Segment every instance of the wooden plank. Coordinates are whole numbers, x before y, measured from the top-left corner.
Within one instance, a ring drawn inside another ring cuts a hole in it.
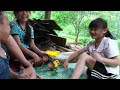
[[[64,38],[54,35],[50,34],[46,34],[49,36],[53,43],[55,43],[57,45],[64,47],[66,46],[66,38]]]
[[[61,46],[56,45],[55,44],[56,48],[62,49],[67,52],[73,52],[75,50],[65,48]]]

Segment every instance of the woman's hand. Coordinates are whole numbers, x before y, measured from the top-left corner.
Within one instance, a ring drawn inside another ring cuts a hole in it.
[[[30,77],[30,79],[36,79],[37,78],[36,75],[35,69],[32,67],[28,67],[26,71],[28,73]]]
[[[17,74],[16,78],[19,79],[30,79],[30,76],[26,74],[22,73],[24,74]]]
[[[17,79],[36,79],[36,73],[33,67],[27,67],[29,68],[25,68],[23,71],[23,74],[19,74],[17,75]]]

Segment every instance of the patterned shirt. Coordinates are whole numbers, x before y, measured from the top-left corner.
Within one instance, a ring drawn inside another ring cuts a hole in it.
[[[24,46],[26,48],[30,48],[29,45],[25,44],[24,40],[26,32],[26,30],[23,30],[19,24],[18,25],[17,21],[14,21],[10,23],[11,29],[11,33],[10,31],[11,35],[19,35],[20,40],[23,47]],[[32,26],[30,24],[29,27],[30,25],[31,35],[31,39],[34,39],[34,31]]]
[[[9,57],[7,53],[7,58],[5,58],[0,55],[0,79],[10,79],[10,75],[9,62],[10,57]],[[7,52],[6,47],[3,45],[1,45],[2,49],[6,52]]]

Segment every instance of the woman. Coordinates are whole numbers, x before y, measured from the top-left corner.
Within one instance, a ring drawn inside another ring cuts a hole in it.
[[[34,31],[32,27],[29,23],[28,20],[30,15],[30,11],[14,11],[14,14],[16,18],[16,20],[12,22],[11,22],[10,26],[11,24],[11,34],[19,46],[23,53],[26,57],[26,58],[32,60],[29,62],[34,63],[34,65],[41,65],[42,60],[42,56],[43,54],[36,46],[34,42]]]

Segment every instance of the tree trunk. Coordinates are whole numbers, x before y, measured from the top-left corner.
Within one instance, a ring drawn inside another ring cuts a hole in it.
[[[47,20],[45,19],[50,20],[51,16],[51,11],[45,11],[45,15],[44,19]]]
[[[78,34],[79,36],[78,32],[75,39],[76,44],[78,41]]]

